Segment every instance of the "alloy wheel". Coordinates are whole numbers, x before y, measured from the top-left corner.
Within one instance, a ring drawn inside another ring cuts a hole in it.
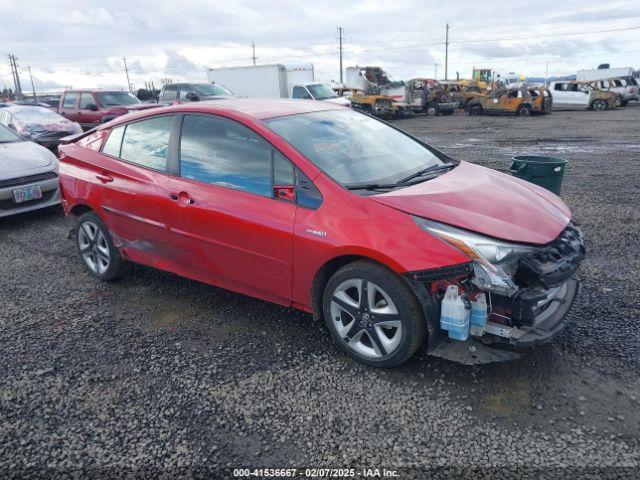
[[[332,294],[330,304],[330,312],[333,324],[339,336],[349,349],[363,357],[376,360],[389,357],[397,350],[402,340],[403,330],[400,313],[391,298],[381,287],[370,281],[359,278],[345,280],[335,288]]]
[[[111,257],[107,240],[101,229],[94,222],[86,221],[80,224],[78,228],[78,243],[81,255],[88,268],[93,272],[100,275],[107,271],[110,265]]]

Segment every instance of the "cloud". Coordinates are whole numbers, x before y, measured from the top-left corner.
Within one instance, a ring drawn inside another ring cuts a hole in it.
[[[482,2],[443,2],[439,0],[398,0],[394,2],[327,0],[312,3],[295,0],[239,0],[216,7],[207,0],[172,2],[113,0],[107,3],[96,0],[33,0],[21,3],[4,1],[0,18],[0,42],[4,52],[16,54],[22,66],[31,65],[41,78],[77,86],[126,86],[122,56],[127,57],[131,81],[136,84],[168,77],[204,81],[207,66],[250,65],[251,43],[255,41],[259,63],[314,63],[318,79],[338,79],[337,25],[344,27],[345,66],[357,64],[379,65],[398,78],[433,74],[437,62],[440,75],[444,70],[444,26],[449,21],[451,38],[459,41],[599,30],[636,25],[640,16],[636,1],[611,0],[604,5],[601,0],[536,0],[534,9],[530,0],[511,0],[493,8]],[[572,37],[451,45],[449,71],[469,72],[476,61],[532,74],[543,73],[546,60],[552,58],[556,74],[566,74],[599,63],[604,58],[614,65],[640,64],[638,31]],[[415,48],[396,48],[418,44]]]

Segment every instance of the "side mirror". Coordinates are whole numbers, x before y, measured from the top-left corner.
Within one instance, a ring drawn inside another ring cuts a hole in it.
[[[273,189],[275,198],[292,202],[295,201],[295,186],[291,185],[275,185]]]
[[[191,91],[187,93],[185,97],[188,100],[193,101],[197,101],[199,97],[198,96],[195,92]]]
[[[87,110],[94,111],[98,111],[98,108],[96,104],[87,104],[86,107]]]

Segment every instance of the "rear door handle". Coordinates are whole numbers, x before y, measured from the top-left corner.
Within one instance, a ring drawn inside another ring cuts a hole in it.
[[[181,203],[189,205],[194,203],[194,201],[187,192],[181,191],[183,192],[177,193],[171,193],[169,194],[169,198],[174,201],[177,201]]]
[[[102,174],[97,174],[96,177],[99,180],[103,183],[106,183],[113,182],[113,179],[114,180],[112,176],[106,173],[100,173]]]

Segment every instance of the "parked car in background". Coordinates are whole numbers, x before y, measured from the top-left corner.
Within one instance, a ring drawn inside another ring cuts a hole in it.
[[[0,110],[0,123],[12,129],[25,138],[53,150],[58,146],[60,139],[64,137],[81,133],[82,129],[78,123],[71,121],[44,107],[39,106],[15,105]]]
[[[575,110],[579,109],[600,110],[614,109],[618,101],[618,97],[616,94],[597,89],[584,82],[572,81],[555,81],[550,83],[549,90],[553,99],[553,108],[556,110]]]
[[[626,87],[635,87],[636,91],[636,95],[634,99],[632,99],[636,102],[640,101],[640,84],[638,83],[638,79],[637,79],[633,77],[621,77],[622,84]]]
[[[4,108],[10,106],[10,104],[8,103],[0,102],[0,108]]]
[[[453,114],[459,103],[448,90],[435,80],[424,78],[415,78],[408,81],[404,86],[404,103],[416,113],[424,113],[427,115],[448,115]]]
[[[545,88],[528,88],[524,87],[518,88],[513,88],[509,89],[503,88],[493,91],[470,100],[467,104],[466,109],[470,115],[479,115],[483,114],[490,115],[512,114],[520,116],[528,116],[532,114],[537,114],[550,113],[552,110],[553,101],[547,89]]]
[[[602,90],[611,92],[617,95],[620,106],[626,106],[629,101],[637,101],[638,97],[638,87],[630,82],[626,82],[621,78],[609,78],[611,79],[596,80],[587,83],[595,88]]]
[[[58,161],[55,155],[49,150],[37,144],[27,140],[12,130],[0,124],[0,217],[5,217],[11,215],[55,205],[60,203],[60,193],[58,177]]]
[[[66,90],[61,97],[58,112],[69,120],[79,123],[84,130],[88,130],[126,113],[147,108],[156,108],[157,104],[143,103],[129,92],[123,91],[93,90]]]
[[[180,103],[196,101],[200,101],[229,98],[233,97],[233,93],[221,84],[206,83],[175,83],[163,85],[158,96],[158,102],[163,103]]]
[[[454,360],[480,363],[517,358],[518,354],[491,345],[529,346],[550,340],[564,329],[580,283],[574,276],[585,254],[581,235],[563,201],[546,189],[479,165],[456,161],[418,139],[368,115],[327,102],[231,99],[218,102],[194,102],[123,116],[60,148],[60,177],[65,212],[78,218],[74,236],[80,259],[89,274],[106,281],[121,275],[127,261],[158,267],[186,277],[315,314],[324,320],[337,344],[356,359],[373,366],[390,367],[406,361],[426,342],[426,352]],[[484,327],[470,330],[464,304],[479,305],[488,294],[493,313],[489,316],[484,302]]]

